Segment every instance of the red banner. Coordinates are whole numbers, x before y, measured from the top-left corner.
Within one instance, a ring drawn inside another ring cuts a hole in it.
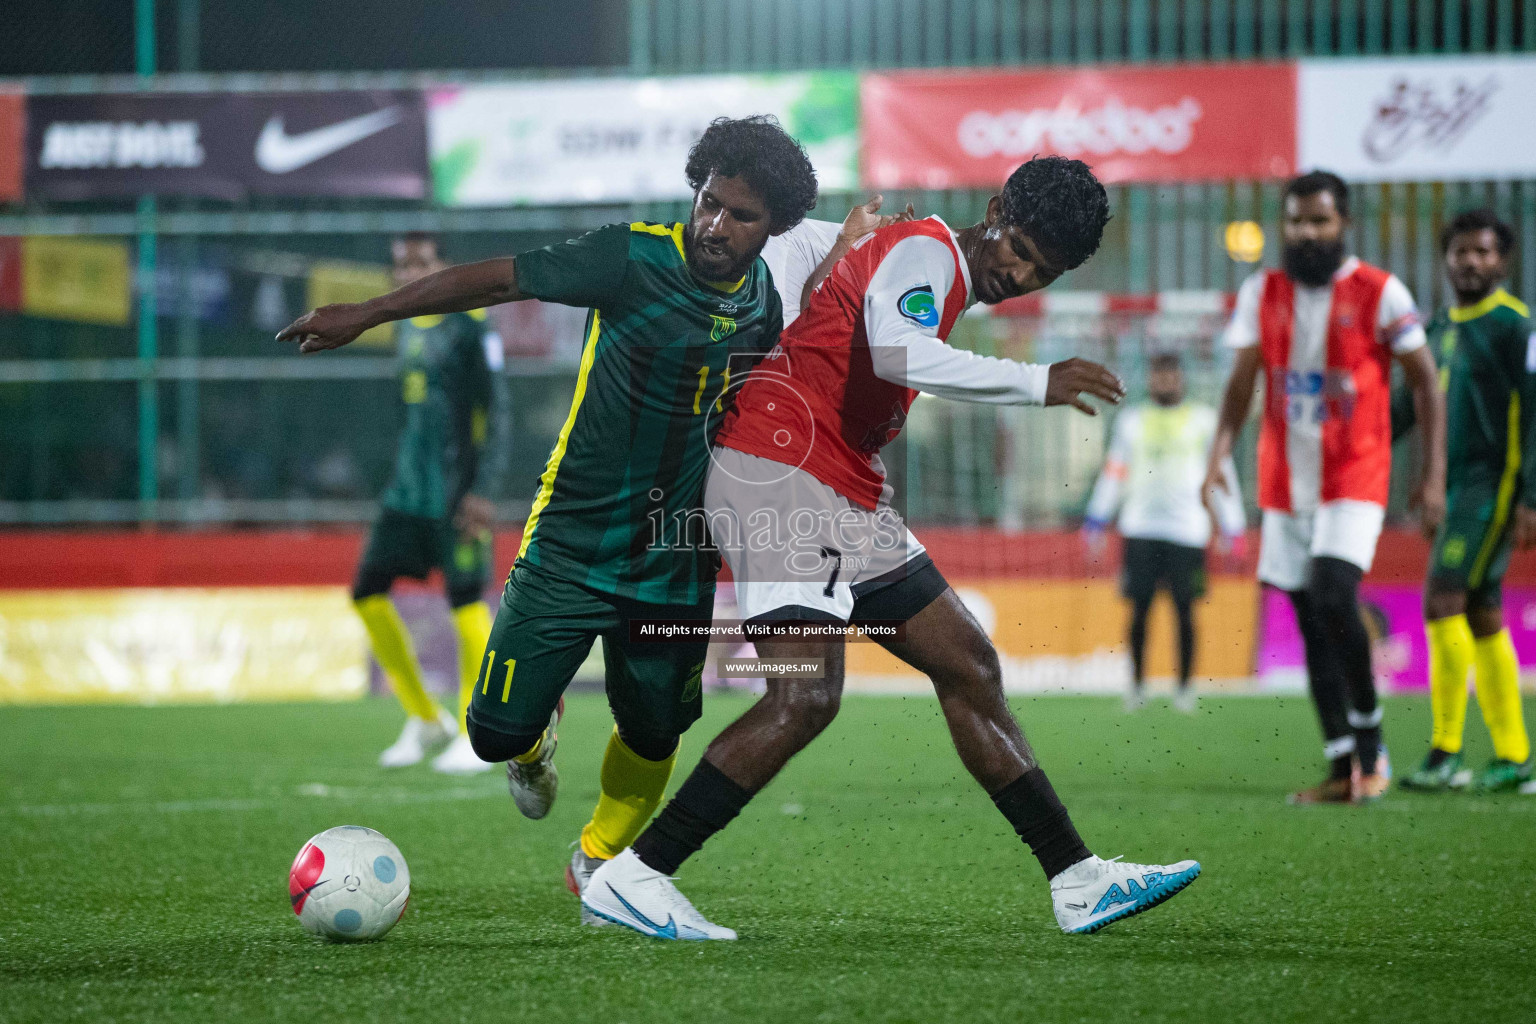
[[[1117,67],[1019,72],[922,72],[864,75],[861,86],[862,162],[864,182],[869,188],[997,188],[1017,165],[1036,155],[1054,154],[1084,159],[1104,182],[1181,182],[1283,178],[1294,173],[1296,157],[1296,66],[1291,63],[1245,63],[1146,68]]]
[[[19,201],[23,193],[22,155],[25,130],[24,111],[24,98],[21,92],[7,91],[0,86],[0,203]]]
[[[22,260],[20,238],[0,236],[0,312],[17,312],[22,309],[21,264]]]

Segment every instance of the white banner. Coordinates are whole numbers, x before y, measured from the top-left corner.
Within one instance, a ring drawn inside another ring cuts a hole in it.
[[[1536,58],[1519,55],[1470,58],[1413,58],[1301,61],[1298,79],[1299,167],[1330,169],[1350,181],[1474,180],[1536,177]]]
[[[552,203],[621,202],[689,197],[684,168],[688,150],[714,117],[771,113],[806,147],[823,190],[851,190],[857,186],[857,78],[849,72],[536,82],[444,88],[428,93],[429,147],[436,200],[443,206],[473,207]]]

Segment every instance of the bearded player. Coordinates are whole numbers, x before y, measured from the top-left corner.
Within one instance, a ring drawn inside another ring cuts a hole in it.
[[[1532,777],[1530,745],[1523,717],[1518,657],[1503,618],[1501,585],[1512,547],[1527,548],[1536,542],[1536,332],[1525,305],[1502,288],[1515,238],[1512,229],[1489,210],[1476,210],[1454,217],[1441,235],[1445,266],[1456,304],[1437,314],[1427,332],[1438,353],[1447,405],[1448,492],[1446,518],[1434,542],[1424,601],[1430,660],[1432,745],[1420,767],[1401,784],[1416,791],[1460,788],[1472,781],[1461,754],[1467,703],[1467,676],[1471,670],[1480,709],[1493,742],[1494,757],[1477,778],[1477,788],[1491,792],[1514,789]]]
[[[816,201],[815,174],[801,147],[770,117],[715,120],[690,151],[685,173],[695,196],[687,223],[619,223],[544,249],[444,270],[365,303],[328,306],[305,315],[278,335],[310,351],[340,347],[378,323],[533,298],[590,308],[574,399],[543,474],[480,666],[468,714],[469,739],[483,761],[506,761],[510,789],[520,811],[529,818],[544,818],[557,796],[556,727],[562,694],[598,637],[604,648],[606,689],[616,725],[603,761],[599,803],[576,852],[609,858],[629,844],[661,800],[675,760],[679,736],[698,717],[707,638],[636,644],[628,627],[635,619],[711,620],[715,570],[712,551],[658,548],[648,543],[651,519],[680,517],[698,507],[709,460],[709,422],[732,398],[725,390],[733,371],[744,374],[778,340],[782,319],[779,301],[760,254],[768,238],[797,224]]]
[[[989,203],[985,221],[955,233],[935,217],[887,227],[857,244],[816,289],[806,310],[747,382],[720,432],[705,497],[709,528],[735,575],[738,604],[763,658],[821,662],[818,678],[769,674],[766,696],[711,743],[701,763],[633,846],[594,871],[581,896],[588,911],[648,935],[672,939],[735,939],[735,932],[708,922],[674,886],[669,877],[834,719],[842,691],[846,625],[900,627],[879,642],[932,679],[960,757],[1040,862],[1049,884],[1058,924],[1068,932],[1089,932],[1158,904],[1186,886],[1200,871],[1192,860],[1166,867],[1105,862],[1086,848],[1005,703],[998,657],[989,640],[895,511],[879,451],[897,436],[918,390],[956,399],[1004,404],[1070,405],[1093,415],[1083,393],[1114,403],[1124,394],[1119,379],[1098,365],[1074,359],[1047,367],[976,356],[943,343],[966,306],[978,299],[991,304],[1044,287],[1095,252],[1108,216],[1107,195],[1084,163],[1051,156],[1023,164]],[[790,639],[786,633],[810,629],[832,634],[816,640]]]
[[[1202,488],[1209,508],[1226,485],[1223,466],[1245,421],[1261,372],[1266,390],[1259,447],[1258,503],[1263,511],[1258,579],[1289,594],[1303,638],[1310,690],[1322,727],[1328,774],[1323,783],[1291,795],[1295,803],[1348,803],[1375,799],[1385,792],[1391,776],[1381,755],[1382,711],[1375,691],[1369,640],[1358,606],[1359,583],[1372,564],[1387,501],[1391,461],[1390,371],[1393,358],[1402,365],[1425,436],[1417,499],[1426,531],[1436,528],[1444,511],[1444,404],[1435,383],[1435,367],[1412,295],[1394,275],[1345,254],[1350,192],[1340,177],[1316,170],[1289,181],[1284,193],[1283,269],[1258,272],[1242,284],[1224,342],[1236,351]]]

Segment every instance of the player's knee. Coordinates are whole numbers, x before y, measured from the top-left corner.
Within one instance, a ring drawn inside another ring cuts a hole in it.
[[[373,570],[365,569],[360,571],[354,581],[352,591],[352,598],[354,602],[362,601],[368,598],[388,593],[391,588],[393,580],[389,574]]]
[[[533,748],[542,735],[542,731],[529,734],[511,734],[476,724],[472,719],[467,722],[467,732],[473,750],[481,760],[492,763],[506,761],[526,753]]]
[[[656,762],[670,758],[677,749],[681,738],[676,733],[672,733],[617,723],[617,727],[620,740],[629,750],[644,760]]]
[[[780,718],[790,730],[801,736],[806,742],[818,735],[835,719],[840,707],[840,691],[836,688],[824,685],[803,685],[791,687],[780,687],[779,706]]]

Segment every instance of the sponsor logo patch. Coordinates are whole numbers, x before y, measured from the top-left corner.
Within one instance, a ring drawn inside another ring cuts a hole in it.
[[[899,298],[898,307],[902,316],[925,328],[934,328],[938,326],[940,318],[933,291],[929,286],[925,285],[909,289]]]

